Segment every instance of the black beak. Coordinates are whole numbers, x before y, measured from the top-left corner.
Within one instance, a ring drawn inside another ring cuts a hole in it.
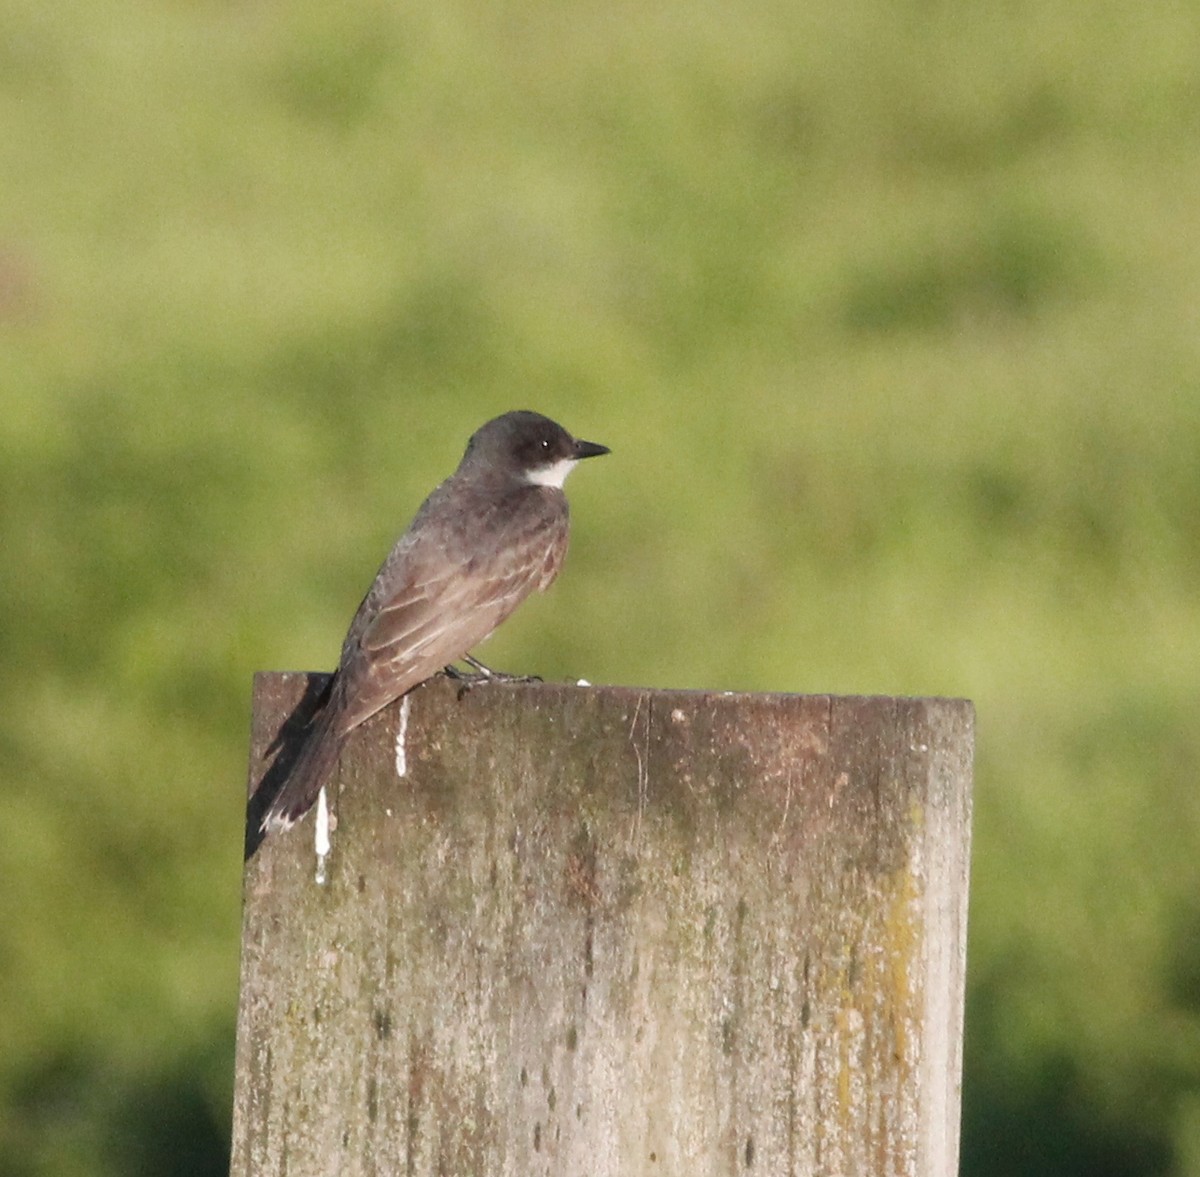
[[[577,460],[587,458],[604,455],[611,452],[609,448],[597,443],[580,440],[576,440],[574,444],[574,455]]]

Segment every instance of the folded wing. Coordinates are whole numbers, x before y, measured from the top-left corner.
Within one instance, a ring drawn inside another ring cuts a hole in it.
[[[337,732],[345,734],[400,695],[464,655],[488,637],[532,591],[546,588],[560,569],[567,545],[567,511],[561,495],[534,491],[547,501],[547,509],[533,517],[521,512],[521,526],[506,525],[493,513],[481,511],[474,518],[477,527],[488,525],[486,543],[459,531],[451,540],[435,531],[418,531],[416,540],[386,566],[351,628],[339,673]]]

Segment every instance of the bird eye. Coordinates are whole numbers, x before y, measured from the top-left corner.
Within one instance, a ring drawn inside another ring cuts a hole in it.
[[[550,446],[550,442],[548,438],[544,438],[540,440],[540,445],[543,450],[549,450]]]

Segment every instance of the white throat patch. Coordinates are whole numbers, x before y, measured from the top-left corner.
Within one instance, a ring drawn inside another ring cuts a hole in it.
[[[561,488],[569,474],[576,464],[578,460],[569,458],[560,460],[548,466],[528,472],[527,479],[530,484],[550,487]]]

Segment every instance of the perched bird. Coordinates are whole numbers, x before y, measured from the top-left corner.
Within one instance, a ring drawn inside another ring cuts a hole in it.
[[[611,452],[605,446],[576,439],[555,422],[533,411],[513,411],[487,422],[471,437],[457,471],[431,493],[388,556],[353,618],[342,648],[339,664],[307,733],[294,766],[260,822],[262,833],[288,828],[309,809],[328,780],[349,734],[369,717],[439,671],[469,657],[469,652],[495,630],[533,590],[545,590],[560,571],[568,544],[569,512],[562,485],[577,461]]]

